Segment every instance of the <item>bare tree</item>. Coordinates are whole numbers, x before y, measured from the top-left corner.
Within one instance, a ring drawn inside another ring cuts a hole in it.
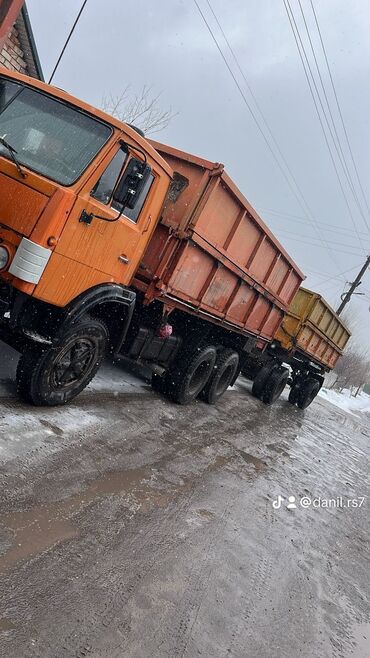
[[[336,364],[334,371],[338,377],[333,387],[343,390],[343,388],[356,388],[355,398],[366,383],[370,383],[370,353],[367,349],[363,347],[362,341],[356,340],[357,329],[362,324],[358,312],[346,310],[341,316],[341,319],[351,332],[352,334],[348,347]]]
[[[147,134],[152,134],[160,131],[167,127],[169,123],[176,114],[172,112],[172,108],[162,109],[160,105],[160,101],[161,93],[154,94],[151,86],[144,85],[138,93],[132,91],[131,85],[127,85],[119,95],[110,94],[102,98],[102,109],[113,116],[127,123],[133,124],[141,129]]]
[[[350,349],[346,350],[342,356],[338,361],[335,370],[337,377],[335,387],[341,391],[345,388],[351,388],[356,387],[357,390],[354,396],[357,396],[363,385],[370,381],[370,357],[369,353],[358,347],[354,346]]]

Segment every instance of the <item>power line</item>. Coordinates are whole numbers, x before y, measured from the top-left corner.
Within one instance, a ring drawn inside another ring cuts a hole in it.
[[[314,247],[318,247],[323,246],[319,244],[311,241],[296,237],[292,237],[293,234],[293,236],[298,235],[293,233],[291,236],[291,232],[280,229],[280,232],[283,232],[287,234],[285,239],[295,240],[293,241],[298,242],[301,244],[309,245]],[[336,252],[351,256],[355,256],[357,257],[361,254],[358,252],[352,252],[345,250],[340,249],[336,249]]]
[[[332,280],[337,279],[338,276],[339,278],[339,274],[332,276],[330,276],[323,281],[320,282],[320,285],[322,285]],[[340,275],[344,275],[349,273],[358,268],[361,265],[357,265],[348,269],[347,269],[340,273]],[[321,272],[316,274],[320,274],[321,276]]]
[[[358,233],[357,225],[354,220],[353,216],[338,170],[333,154],[324,126],[317,102],[308,73],[309,70],[313,84],[325,118],[328,124],[328,121],[317,86],[307,55],[289,0],[283,0],[284,5],[289,21],[303,67],[305,75],[314,104],[316,111],[324,137],[324,138],[336,175],[344,200],[360,243],[361,245],[361,239]]]
[[[299,233],[285,229],[286,228],[280,228],[279,231],[291,235],[295,236],[300,239],[303,241],[301,242],[310,241],[316,240],[318,239],[313,236],[307,235],[302,235]],[[332,239],[331,244],[334,245],[351,249],[352,250],[356,250],[361,251],[360,247],[354,245],[348,244],[342,242],[334,241]]]
[[[310,2],[318,33],[329,75],[337,107],[347,144],[358,183],[369,215],[370,215],[370,210],[366,195],[365,194],[356,163],[343,116],[332,74],[327,55],[316,12],[312,0]],[[370,232],[370,225],[365,218],[365,224]]]
[[[261,212],[271,214],[276,216],[279,218],[286,218],[292,221],[297,221],[300,223],[305,223],[306,225],[307,218],[301,215],[292,214],[285,211],[279,211],[268,208],[260,208]],[[326,231],[332,232],[331,229],[347,234],[352,235],[353,233],[352,229],[347,228],[337,225],[325,222],[320,222],[321,230]],[[370,232],[360,231],[361,239],[364,240],[370,240]]]
[[[328,110],[334,134],[331,129],[326,113],[325,112],[325,117],[329,131],[331,137],[346,178],[347,182],[355,200],[358,209],[365,222],[365,217],[356,191],[347,163],[335,122],[320,69],[315,50],[306,18],[302,5],[301,0],[298,0],[307,35],[322,89]]]
[[[88,0],[84,0],[84,1],[75,20],[67,38],[53,70],[48,82],[48,84],[50,84],[53,78],[62,58],[70,40],[79,20]]]
[[[237,79],[223,52],[221,47],[197,0],[193,1],[212,38],[232,78],[238,89],[240,94],[252,117],[269,150],[278,166],[291,191],[297,200],[303,211],[307,216],[308,220],[311,222],[332,258],[336,267],[339,267],[334,257],[334,253],[326,239],[322,237],[307,203],[300,188],[285,159],[281,152],[280,148],[272,134],[272,131],[268,128],[269,131],[288,171],[297,188],[298,191],[306,207],[304,207],[301,200],[278,159],[267,138]],[[218,24],[234,58],[237,61],[236,55],[233,51],[224,32],[221,27],[220,23],[208,0],[206,0]],[[257,106],[267,127],[267,122],[262,112],[257,104]],[[241,70],[239,63],[238,68]],[[308,214],[306,208],[309,212]]]
[[[342,243],[335,241],[331,240],[331,245],[336,244],[342,246],[348,247],[352,249],[357,249],[362,251],[362,247],[353,244],[347,243]],[[316,236],[312,236],[304,234],[299,233],[283,227],[279,230],[285,230],[297,235],[301,236],[302,238],[317,239]],[[341,234],[339,233],[338,237],[344,239],[352,237],[352,233],[347,233]],[[291,219],[290,221],[303,225],[307,225],[306,221],[295,220]],[[370,236],[366,238],[364,236],[361,241],[364,243],[370,243]],[[333,234],[333,230],[329,228],[322,228],[323,231]],[[274,220],[281,219],[286,220],[284,218],[273,216],[270,220]],[[336,231],[340,231],[337,227]]]

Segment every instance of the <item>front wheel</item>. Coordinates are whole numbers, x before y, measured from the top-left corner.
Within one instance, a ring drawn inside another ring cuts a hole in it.
[[[101,364],[105,354],[109,338],[108,330],[102,321],[86,317],[77,324],[66,329],[58,338],[53,346],[45,348],[37,348],[22,355],[19,361],[17,369],[17,388],[20,395],[27,401],[37,406],[52,406],[65,404],[78,395],[88,384],[92,380]]]

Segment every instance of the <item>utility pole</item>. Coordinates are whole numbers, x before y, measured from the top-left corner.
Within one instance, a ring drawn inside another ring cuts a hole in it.
[[[370,254],[367,258],[365,263],[358,274],[356,278],[350,285],[348,292],[344,293],[341,297],[342,301],[336,312],[338,316],[343,310],[350,300],[352,295],[357,293],[355,291],[357,287],[361,284],[361,280],[366,271],[370,265]]]

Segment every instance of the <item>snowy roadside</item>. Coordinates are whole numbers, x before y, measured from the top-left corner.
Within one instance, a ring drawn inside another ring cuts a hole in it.
[[[341,392],[332,389],[322,388],[319,394],[322,398],[349,413],[356,415],[359,413],[370,413],[370,396],[365,393],[361,393],[356,397],[352,397],[350,389],[345,389]]]

